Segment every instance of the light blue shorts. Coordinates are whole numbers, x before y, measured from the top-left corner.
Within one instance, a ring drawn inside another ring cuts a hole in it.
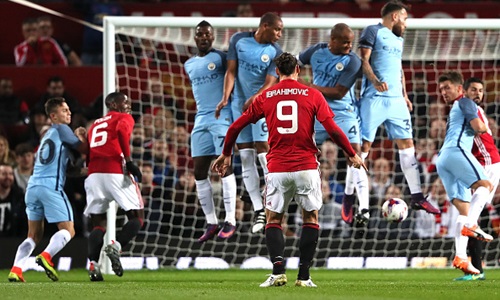
[[[255,142],[268,142],[268,128],[264,118],[263,118],[254,124],[251,124],[245,127],[240,133],[236,141],[237,144]],[[240,107],[236,104],[232,103],[232,108],[233,120],[238,119],[242,115]]]
[[[380,97],[376,96],[372,98],[362,98],[360,101],[360,106],[361,128],[362,139],[370,142],[374,141],[378,127],[383,124],[390,140],[399,139],[413,139],[412,126],[410,113],[407,106],[404,98],[386,97]]]
[[[42,185],[37,185],[28,187],[25,195],[26,209],[28,220],[33,221],[41,221],[45,217],[49,223],[56,223],[68,221],[74,221],[72,207],[66,195],[63,190],[57,191]]]
[[[347,115],[339,113],[339,114],[335,113],[334,120],[336,124],[340,127],[349,140],[350,144],[361,144],[361,139],[360,124],[359,117],[353,114]],[[324,128],[321,123],[316,120],[315,127],[315,140],[317,145],[321,145],[326,139],[331,138],[327,132]]]
[[[464,151],[457,147],[455,148],[446,148],[440,151],[436,164],[438,174],[442,181],[448,196],[450,200],[457,199],[467,202],[471,202],[471,194],[470,187],[479,180],[488,179],[484,172],[484,169],[470,151]]]
[[[192,157],[211,156],[220,155],[222,152],[224,141],[227,131],[229,127],[229,124],[200,124],[202,125],[195,124],[191,134],[191,153]]]

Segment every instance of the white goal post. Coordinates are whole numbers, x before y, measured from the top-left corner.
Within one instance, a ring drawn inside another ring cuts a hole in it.
[[[257,29],[260,18],[188,17],[122,17],[106,16],[104,20],[104,91],[104,95],[117,90],[133,91],[137,95],[142,95],[138,87],[144,86],[149,79],[140,74],[161,74],[169,79],[164,83],[173,94],[174,100],[187,97],[190,87],[181,85],[186,81],[182,68],[183,59],[191,55],[194,48],[194,27],[204,19],[216,29],[214,48],[226,50],[229,36],[237,30]],[[500,19],[452,19],[408,18],[403,61],[408,74],[426,73],[426,96],[440,100],[434,88],[437,73],[453,68],[464,72],[469,76],[483,77],[486,83],[488,102],[495,104],[500,95]],[[231,265],[240,265],[246,258],[266,255],[263,235],[251,236],[241,225],[237,229],[242,231],[238,236],[227,241],[209,241],[201,246],[195,243],[202,228],[191,228],[193,233],[186,233],[183,228],[184,214],[165,211],[175,205],[171,199],[162,199],[159,208],[148,207],[152,214],[161,214],[156,227],[157,233],[145,229],[138,241],[132,242],[132,249],[126,251],[123,255],[136,256],[158,256],[162,266],[175,266],[180,257],[190,257],[211,256],[221,258]],[[367,231],[360,232],[339,223],[340,235],[320,237],[318,252],[320,257],[316,266],[326,266],[329,257],[340,256],[353,256],[366,257],[383,255],[413,257],[439,256],[450,257],[450,243],[426,238],[417,239],[417,244],[406,240],[407,236],[414,234],[412,230],[385,224],[385,230],[376,229],[372,235]],[[281,44],[283,50],[295,54],[316,42],[327,42],[330,30],[336,23],[347,23],[355,32],[357,41],[360,31],[367,26],[379,23],[379,18],[283,18],[284,29]],[[140,65],[137,53],[125,53],[125,49],[133,48],[134,40],[150,39],[160,44],[167,44],[162,67]],[[108,228],[106,236],[106,244],[116,237],[116,208],[113,204],[108,213]],[[487,249],[487,262],[489,266],[499,267],[499,254]],[[297,256],[296,252],[288,249],[289,245],[297,245],[297,236],[287,238],[287,256]],[[388,228],[396,233],[396,240],[387,232],[387,242],[377,241]],[[381,136],[380,149],[376,150],[384,156],[386,144]],[[204,216],[194,216],[195,224],[203,224]],[[120,70],[136,68],[136,72],[119,74]],[[425,131],[431,126],[429,122],[418,125]],[[407,77],[407,86],[414,86],[412,79]],[[176,98],[174,91],[183,90],[183,94]],[[415,214],[410,214],[409,220],[415,221]],[[246,249],[239,247],[237,243],[245,243]],[[132,57],[133,63],[127,63],[127,57]],[[179,232],[184,235],[178,238],[174,236]],[[103,270],[110,273],[109,265]],[[395,165],[396,160],[391,160],[391,166]],[[242,225],[249,220],[241,220]],[[500,111],[495,109],[494,116]],[[189,128],[187,116],[185,122]]]

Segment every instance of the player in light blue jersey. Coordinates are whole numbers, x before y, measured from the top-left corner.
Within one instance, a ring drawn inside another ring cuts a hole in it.
[[[457,72],[448,72],[441,75],[438,80],[439,84],[439,90],[446,103],[452,105],[448,118],[448,122],[444,144],[440,150],[436,165],[438,174],[442,181],[448,196],[459,213],[456,223],[455,249],[456,255],[452,265],[467,274],[476,274],[480,273],[467,258],[467,245],[469,237],[490,242],[494,238],[480,229],[477,223],[477,218],[469,218],[471,202],[486,203],[493,188],[481,165],[472,153],[472,148],[475,135],[486,133],[488,128],[479,117],[476,103],[472,100],[463,96],[463,76]],[[471,198],[471,190],[474,191]]]
[[[399,150],[400,163],[411,193],[411,208],[416,209],[423,209],[429,213],[438,214],[439,210],[431,205],[424,197],[422,192],[418,162],[415,157],[415,150],[413,140],[410,112],[412,108],[412,104],[408,98],[406,91],[404,73],[402,68],[403,34],[406,28],[406,21],[408,17],[408,7],[399,1],[390,1],[384,5],[381,11],[382,23],[369,26],[362,31],[359,41],[360,54],[362,62],[363,76],[360,101],[360,108],[362,139],[362,158],[366,158],[374,140],[378,127],[383,123],[390,139],[394,140]]]
[[[313,78],[312,84],[306,83],[322,92],[335,115],[334,120],[348,137],[352,147],[360,156],[361,152],[361,135],[359,126],[360,122],[357,100],[355,94],[354,87],[355,81],[362,76],[361,62],[358,56],[351,51],[354,38],[354,32],[347,24],[339,23],[332,28],[329,43],[317,43],[298,54],[299,64],[304,65],[308,64],[312,66]],[[342,219],[349,224],[353,221],[354,188],[356,189],[359,200],[358,213],[355,219],[360,223],[367,223],[369,215],[369,193],[368,176],[363,168],[355,168],[347,166],[346,185],[342,205]],[[328,136],[322,125],[316,121],[315,128],[316,143],[322,144]]]
[[[238,32],[231,37],[227,57],[227,69],[225,77],[223,94],[215,112],[218,118],[222,108],[226,106],[232,92],[231,108],[234,120],[239,118],[256,96],[277,82],[276,66],[273,59],[283,52],[277,43],[281,36],[283,27],[282,19],[276,13],[265,13],[260,20],[259,28],[254,32]],[[268,131],[264,118],[258,122],[250,125],[242,130],[236,142],[242,162],[242,173],[243,181],[251,199],[256,216],[251,230],[254,234],[264,229],[265,223],[265,215],[262,197],[260,191],[260,181],[254,154],[257,150],[257,156],[266,176],[268,171],[266,156],[269,147],[267,143]]]
[[[19,246],[15,257],[14,264],[8,277],[10,282],[23,281],[22,270],[26,261],[34,249],[36,245],[43,238],[44,224],[44,216],[49,223],[56,223],[59,230],[52,236],[48,245],[42,253],[36,257],[36,263],[45,269],[47,276],[54,281],[58,281],[58,276],[51,258],[58,253],[71,239],[75,235],[74,228],[72,207],[63,189],[66,178],[66,170],[69,162],[73,157],[70,148],[85,153],[88,145],[86,138],[86,130],[81,127],[76,129],[74,134],[68,125],[71,121],[71,112],[63,97],[49,99],[45,105],[45,110],[52,122],[52,126],[45,134],[38,149],[33,174],[29,180],[25,196],[26,208],[28,219],[28,236]]]
[[[202,21],[197,25],[194,39],[199,53],[185,62],[184,68],[190,79],[197,109],[193,130],[191,134],[191,152],[194,162],[194,172],[198,197],[207,221],[207,227],[205,233],[197,240],[202,243],[211,238],[218,232],[218,237],[225,239],[229,238],[234,234],[236,227],[235,213],[236,209],[236,179],[231,167],[222,178],[224,207],[226,215],[224,224],[220,232],[212,192],[212,187],[208,177],[208,172],[212,160],[222,153],[223,142],[227,131],[232,121],[231,111],[229,106],[222,108],[219,118],[215,118],[215,112],[217,105],[222,97],[224,78],[226,70],[226,53],[211,48],[214,38],[213,28],[208,22]]]

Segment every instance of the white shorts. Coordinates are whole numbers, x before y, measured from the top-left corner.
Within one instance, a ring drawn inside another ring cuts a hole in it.
[[[126,211],[133,210],[139,210],[144,208],[144,204],[141,197],[140,190],[136,182],[132,179],[130,175],[98,173],[90,174],[85,181],[85,188],[87,196],[87,205],[84,212],[85,215],[96,214],[102,214],[106,212],[111,201],[115,200],[122,209]]]
[[[500,163],[494,163],[496,164],[488,165],[484,166],[486,176],[488,177],[493,186],[493,190],[490,194],[490,197],[488,203],[492,203],[491,202],[494,196],[498,186],[500,178]]]
[[[322,199],[321,180],[319,170],[315,169],[313,170],[307,170],[292,172],[270,173],[266,176],[266,190],[265,207],[269,210],[278,213],[286,212],[292,199],[293,199],[305,210],[309,212],[311,211],[318,210],[322,207]]]

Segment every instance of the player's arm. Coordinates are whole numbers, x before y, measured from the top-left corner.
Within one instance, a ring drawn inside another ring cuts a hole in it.
[[[277,83],[278,79],[278,78],[272,75],[268,74],[267,73],[265,81],[263,85],[257,92],[257,93],[250,97],[244,104],[242,108],[242,111],[246,111],[250,105],[254,100],[257,97],[265,90]]]
[[[356,168],[363,167],[366,171],[367,169],[362,160],[356,153],[352,147],[347,137],[343,132],[341,128],[334,122],[332,118],[327,118],[321,123],[331,138],[348,156],[349,161],[352,166]]]
[[[413,106],[411,101],[410,101],[407,93],[406,86],[405,74],[402,66],[401,70],[402,82],[402,87],[403,91],[402,91],[404,99],[405,99],[407,106],[410,112],[411,111],[413,110]]]
[[[139,168],[133,162],[131,156],[130,143],[130,139],[134,125],[134,121],[130,115],[124,115],[124,116],[118,123],[116,127],[118,141],[126,163],[126,168],[129,173],[136,177],[137,182],[142,182],[142,174]]]
[[[234,87],[236,73],[237,67],[237,61],[235,60],[227,60],[227,68],[224,79],[223,93],[223,97],[219,103],[217,105],[215,113],[215,117],[217,118],[220,116],[220,112],[228,103],[229,98]]]
[[[478,112],[476,104],[470,99],[466,98],[463,98],[457,101],[459,101],[459,106],[463,113],[467,122],[471,125],[472,129],[478,134],[486,133],[488,131],[488,127],[485,124],[479,117],[477,112]]]
[[[354,54],[352,55],[348,64],[344,67],[345,69],[341,74],[334,87],[321,87],[313,84],[312,87],[318,89],[324,96],[335,100],[339,100],[343,98],[354,84],[356,82],[357,78],[361,76],[361,62],[359,58]]]
[[[388,86],[386,82],[382,82],[375,74],[372,67],[371,68],[370,60],[372,49],[368,48],[360,48],[360,56],[362,63],[362,67],[363,73],[365,76],[379,92],[383,92],[388,90]]]
[[[79,128],[75,129],[74,133],[78,138],[81,142],[81,143],[77,150],[81,153],[84,154],[88,154],[89,152],[89,145],[87,136],[87,132],[85,128],[83,127],[77,127]]]
[[[83,153],[88,149],[88,143],[86,140],[85,142],[81,140],[79,136],[75,135],[69,126],[65,124],[61,124],[61,125],[57,127],[57,131],[58,131],[61,142],[67,145],[71,148]]]

